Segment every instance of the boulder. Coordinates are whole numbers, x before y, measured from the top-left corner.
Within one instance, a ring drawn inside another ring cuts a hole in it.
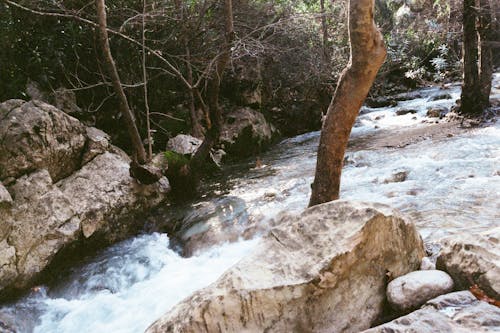
[[[497,332],[500,325],[500,309],[485,302],[479,301],[468,291],[461,291],[440,296],[427,302],[421,309],[382,325],[361,332],[364,333],[406,333],[410,332],[427,333],[446,333],[453,332],[458,333],[481,332]]]
[[[6,216],[11,229],[9,236],[0,246],[8,250],[1,251],[0,262],[14,262],[14,272],[6,276],[0,275],[0,290],[5,287],[24,288],[47,266],[62,248],[78,240],[82,242],[96,234],[111,242],[123,238],[125,234],[133,226],[120,223],[125,218],[144,211],[164,200],[169,189],[166,178],[150,186],[139,184],[129,176],[129,160],[120,155],[106,152],[95,158],[69,177],[54,183],[47,170],[41,169],[17,179],[16,183],[10,188],[15,198],[11,210]]]
[[[0,180],[9,177],[16,178],[39,169],[47,169],[54,182],[69,175],[80,167],[86,139],[85,132],[85,126],[76,119],[48,104],[35,100],[28,102],[20,100],[10,100],[0,104],[0,136],[2,140],[0,147]]]
[[[461,289],[466,289],[473,284],[477,284],[487,295],[496,299],[500,299],[500,227],[480,233],[461,233],[450,236],[440,241],[442,248],[437,260],[437,268],[448,272],[454,280],[457,287]]]
[[[396,100],[388,97],[382,96],[378,96],[380,97],[372,98],[367,98],[366,101],[366,105],[372,108],[391,107],[397,106],[397,104],[398,104]]]
[[[448,109],[444,107],[434,107],[432,108],[428,108],[427,113],[426,111],[426,116],[432,118],[440,118],[447,114],[448,113]]]
[[[436,93],[428,98],[428,101],[434,101],[446,99],[452,99],[453,97],[448,93]]]
[[[0,104],[0,177],[0,273],[0,297],[14,289],[25,288],[45,269],[62,250],[86,245],[95,239],[111,242],[121,239],[139,227],[132,222],[135,216],[157,205],[165,199],[170,187],[167,179],[156,172],[154,180],[161,177],[159,181],[148,181],[151,185],[140,184],[129,175],[130,158],[118,148],[111,145],[107,134],[95,128],[87,128],[77,120],[48,104],[38,101],[10,100]]]
[[[86,135],[87,139],[86,148],[82,158],[82,165],[87,163],[95,157],[109,150],[111,146],[110,142],[110,138],[108,134],[94,127],[86,127]]]
[[[221,130],[220,143],[224,146],[224,150],[229,154],[241,157],[251,156],[259,153],[266,146],[271,143],[273,137],[276,133],[276,129],[272,125],[268,123],[263,114],[248,107],[233,111],[226,115],[224,123]]]
[[[427,301],[440,295],[448,293],[453,290],[453,281],[451,277],[443,271],[435,270],[424,270],[422,271],[415,271],[395,279],[388,284],[387,291],[387,299],[392,308],[397,311],[402,312],[414,309],[423,304]]]
[[[191,136],[183,134],[180,134],[168,140],[167,146],[167,150],[170,150],[180,154],[191,156],[193,155],[202,143],[202,140]]]
[[[399,116],[409,114],[416,114],[417,112],[417,110],[413,109],[400,109],[396,111],[396,115]]]
[[[422,241],[413,224],[403,220],[400,215],[385,205],[339,201],[335,201],[307,209],[301,215],[284,217],[261,241],[253,253],[243,259],[224,274],[213,284],[194,293],[149,327],[147,332],[298,332],[302,331],[321,332],[355,332],[368,328],[381,313],[385,297],[386,280],[388,276],[397,277],[417,269],[424,254]]]
[[[192,157],[201,145],[203,140],[196,138],[192,136],[183,134],[180,134],[170,139],[167,144],[167,149],[175,152],[179,154],[185,155],[189,157]],[[226,153],[220,149],[216,150],[212,149],[209,155],[211,160],[216,166],[220,167],[222,163],[222,160]]]
[[[82,112],[81,108],[77,105],[76,94],[71,90],[63,88],[59,88],[54,91],[53,96],[53,103],[55,107],[64,112],[68,114],[76,114]]]

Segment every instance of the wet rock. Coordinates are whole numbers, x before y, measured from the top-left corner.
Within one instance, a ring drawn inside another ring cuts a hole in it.
[[[390,98],[383,96],[379,96],[381,97],[373,98],[367,98],[366,101],[366,105],[373,108],[390,107],[398,106],[397,105],[397,101],[391,98]]]
[[[14,289],[26,288],[52,261],[61,250],[72,244],[86,244],[85,239],[96,235],[109,242],[123,238],[126,233],[132,231],[134,226],[122,222],[155,206],[165,199],[170,186],[165,177],[150,185],[139,184],[129,174],[130,159],[118,148],[111,145],[107,134],[94,128],[87,128],[77,120],[48,104],[38,101],[10,100],[0,104],[0,135],[3,139],[0,144],[0,196],[0,296]],[[8,183],[8,190],[1,183]]]
[[[500,299],[500,226],[491,230],[484,232],[471,234],[467,233],[455,234],[440,241],[442,248],[437,260],[437,267],[449,273],[452,277],[458,288],[467,289],[471,284],[475,283],[491,297]]]
[[[433,108],[429,108],[427,111],[426,116],[432,118],[440,118],[447,114],[448,113],[448,109],[443,107],[437,107]]]
[[[396,115],[399,116],[409,114],[416,114],[417,112],[417,110],[411,109],[400,109],[396,111]]]
[[[446,99],[452,99],[452,96],[448,93],[438,93],[433,95],[428,98],[428,101],[434,101]]]
[[[392,176],[384,180],[384,183],[390,183],[403,182],[407,179],[409,172],[407,171],[401,171],[394,173]]]
[[[0,136],[2,140],[0,147],[0,179],[11,177],[19,177],[38,169],[47,169],[55,182],[67,176],[79,168],[81,164],[81,158],[86,141],[85,132],[85,126],[76,119],[67,115],[63,112],[50,105],[40,101],[25,102],[18,100],[12,100],[0,104]]]
[[[443,271],[435,270],[426,270],[424,271],[415,271],[395,279],[388,284],[387,291],[387,298],[389,303],[393,309],[400,312],[404,312],[409,310],[414,309],[423,304],[427,301],[440,295],[448,293],[453,290],[453,281],[451,277]]]
[[[271,143],[273,137],[276,133],[276,129],[266,120],[262,113],[247,107],[233,111],[226,115],[225,122],[222,127],[221,132],[220,142],[228,154],[239,157],[244,157],[258,154],[264,148]]]
[[[382,325],[363,331],[363,333],[406,333],[410,332],[427,333],[444,333],[455,332],[459,333],[474,332],[497,332],[500,325],[500,308],[478,300],[468,291],[461,291],[440,296],[427,302],[421,309]]]
[[[245,201],[240,198],[232,196],[225,196],[213,202],[204,202],[197,205],[195,210],[190,211],[187,215],[177,218],[175,223],[182,226],[175,234],[176,238],[181,242],[183,256],[190,256],[203,249],[226,242],[234,242],[247,230],[256,227],[247,212]]]
[[[423,244],[413,224],[406,222],[395,212],[385,205],[339,201],[335,201],[307,209],[298,216],[286,217],[264,237],[254,252],[231,268],[213,284],[194,293],[149,327],[148,332],[264,332],[318,331],[331,332],[339,331],[354,332],[368,328],[381,313],[385,297],[386,274],[400,276],[418,267],[424,254]]]

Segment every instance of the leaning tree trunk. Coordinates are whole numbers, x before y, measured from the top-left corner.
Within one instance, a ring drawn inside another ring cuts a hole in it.
[[[465,115],[476,115],[482,112],[481,102],[482,102],[479,80],[478,67],[478,37],[476,27],[476,21],[475,0],[464,0],[463,5],[463,84],[462,88],[460,112]]]
[[[386,56],[386,49],[382,37],[373,20],[374,0],[350,0],[348,19],[350,46],[350,61],[339,80],[338,85],[323,124],[318,153],[315,177],[312,187],[312,192],[309,204],[311,206],[338,199],[339,195],[341,173],[344,155],[350,133],[360,109],[375,79],[376,75]]]
[[[130,108],[119,77],[111,52],[108,38],[106,17],[105,0],[96,0],[97,15],[98,21],[98,27],[99,41],[103,54],[103,58],[107,72],[110,77],[114,91],[118,98],[119,102],[119,108],[125,121],[132,143],[137,161],[142,164],[146,162],[146,153],[138,130],[135,121],[133,114]]]

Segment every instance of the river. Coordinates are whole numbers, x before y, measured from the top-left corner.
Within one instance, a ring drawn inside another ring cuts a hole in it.
[[[198,201],[176,208],[168,218],[180,225],[180,238],[201,235],[208,230],[234,235],[233,241],[220,244],[206,244],[190,257],[183,257],[165,233],[145,233],[115,245],[73,268],[54,285],[37,287],[29,294],[11,304],[0,307],[0,320],[20,332],[117,332],[143,332],[151,323],[192,292],[213,282],[227,269],[257,246],[260,234],[283,212],[290,214],[301,212],[307,205],[316,160],[315,155],[320,132],[312,132],[282,141],[260,157],[263,165],[255,169],[253,160],[226,167],[224,175],[205,184],[205,196]],[[426,118],[427,107],[451,107],[460,94],[459,85],[450,85],[445,89],[433,88],[419,89],[412,99],[399,102],[397,107],[377,108],[363,108],[352,134],[342,178],[341,198],[386,203],[400,210],[415,222],[425,241],[429,242],[462,229],[474,233],[500,224],[500,124],[494,122],[478,127],[426,138],[426,131],[416,140],[400,146],[375,144],[410,130],[424,129],[434,125],[436,118]],[[493,96],[500,99],[500,74],[495,74]],[[432,96],[448,92],[450,98],[431,101]],[[397,116],[395,111],[402,108],[411,109],[415,112]]]

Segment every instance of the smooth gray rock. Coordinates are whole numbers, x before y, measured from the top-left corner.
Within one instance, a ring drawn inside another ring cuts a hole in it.
[[[414,309],[423,304],[427,301],[440,295],[448,293],[453,290],[453,280],[447,273],[437,270],[424,270],[422,271],[415,271],[397,278],[389,283],[387,289],[387,299],[392,308],[402,312]]]
[[[461,291],[440,296],[427,302],[422,308],[409,314],[379,326],[363,331],[363,333],[445,333],[500,332],[500,309],[485,302],[479,301],[468,291]]]
[[[449,273],[455,282],[458,288],[465,289],[469,288],[471,284],[475,283],[492,298],[500,299],[500,227],[480,233],[468,234],[470,233],[461,233],[450,236],[440,241],[442,248],[437,259],[437,267]]]
[[[354,332],[367,328],[381,314],[385,297],[386,274],[397,277],[417,268],[424,254],[422,241],[413,224],[403,220],[399,214],[385,205],[343,201],[335,201],[310,208],[297,216],[285,217],[261,241],[252,254],[244,258],[210,286],[196,292],[176,306],[148,328],[148,332]]]

